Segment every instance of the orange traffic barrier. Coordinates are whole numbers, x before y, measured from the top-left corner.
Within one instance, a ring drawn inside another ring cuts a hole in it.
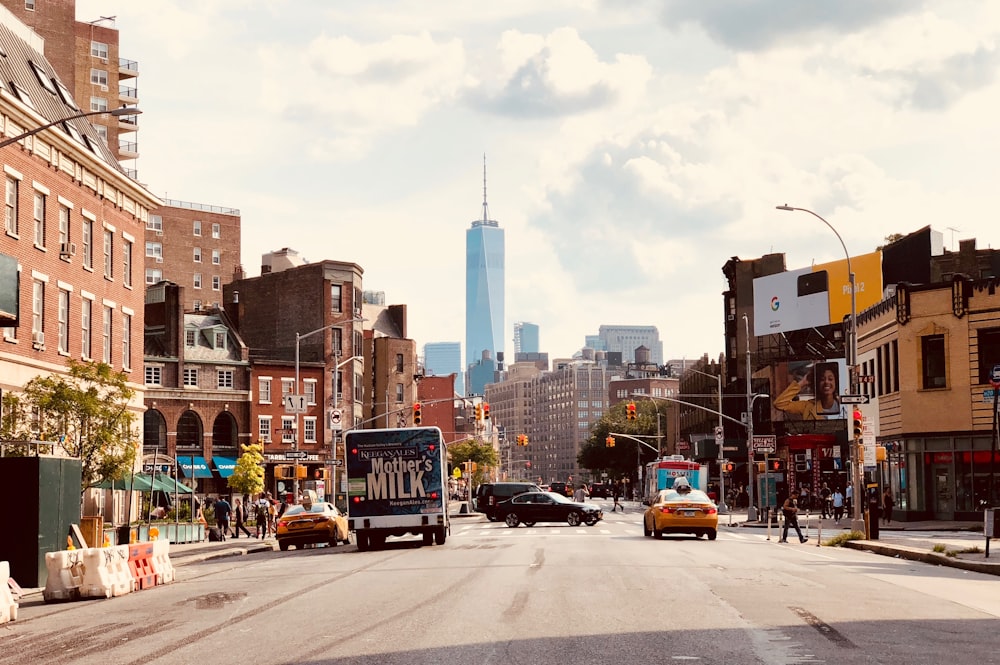
[[[154,554],[152,542],[141,542],[128,545],[129,554],[128,559],[129,567],[133,577],[137,582],[137,587],[139,590],[150,588],[156,585],[156,575],[153,569],[152,559]]]

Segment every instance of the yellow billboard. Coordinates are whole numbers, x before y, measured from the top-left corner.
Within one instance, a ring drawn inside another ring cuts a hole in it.
[[[883,287],[882,278],[881,251],[876,251],[868,254],[851,257],[851,267],[855,274],[856,312],[861,311],[880,302],[882,298]],[[836,261],[812,266],[812,272],[827,271],[828,277],[830,323],[840,323],[851,311],[850,283],[847,258]]]

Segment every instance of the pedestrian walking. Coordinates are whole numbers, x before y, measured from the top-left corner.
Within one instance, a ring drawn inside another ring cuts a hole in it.
[[[241,530],[245,533],[247,538],[251,538],[252,536],[245,525],[247,514],[241,499],[237,498],[234,501],[233,511],[234,519],[233,538],[239,538],[239,533]]]
[[[853,515],[853,486],[851,481],[848,481],[846,485],[845,498],[845,506],[848,513]]]
[[[887,487],[884,491],[882,498],[883,516],[886,524],[888,525],[891,521],[892,511],[894,507],[895,503],[891,490]]]
[[[587,493],[584,485],[580,483],[574,493],[574,501],[581,503],[585,502],[587,495]]]
[[[838,486],[834,491],[831,497],[833,512],[835,523],[839,525],[844,513],[845,499],[843,494]]]
[[[788,528],[792,527],[797,534],[801,543],[807,542],[808,538],[803,536],[797,521],[798,503],[794,495],[789,495],[785,500],[782,506],[782,510],[784,518],[784,525],[780,543],[787,543]]]
[[[624,513],[624,507],[620,504],[619,500],[621,492],[618,483],[612,483],[613,506],[612,511],[620,510]]]
[[[226,541],[226,536],[229,529],[232,508],[228,501],[223,498],[219,498],[214,504],[214,508],[217,526],[220,532],[220,537],[222,541]]]
[[[255,518],[257,526],[257,537],[261,539],[266,538],[268,534],[270,501],[269,503],[266,493],[261,492],[255,506]]]
[[[832,493],[828,486],[828,484],[824,482],[820,491],[820,496],[822,504],[821,507],[821,518],[829,518],[832,514]]]

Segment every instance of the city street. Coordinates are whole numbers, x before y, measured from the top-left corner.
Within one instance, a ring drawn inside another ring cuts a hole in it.
[[[38,596],[23,604],[17,621],[0,627],[0,664],[87,663],[131,664],[361,663],[365,664],[694,662],[790,664],[797,663],[983,663],[1000,647],[995,622],[1000,615],[1000,582],[996,577],[841,548],[815,547],[815,537],[805,544],[779,544],[762,529],[721,528],[717,542],[687,537],[643,538],[639,512],[609,514],[594,527],[549,524],[512,529],[477,516],[457,521],[445,546],[417,547],[418,540],[390,542],[385,550],[359,553],[353,545],[217,559],[178,567],[177,583],[110,600],[44,605]],[[981,545],[974,534],[951,535]]]

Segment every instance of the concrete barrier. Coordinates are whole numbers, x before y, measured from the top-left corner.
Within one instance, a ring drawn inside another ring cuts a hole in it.
[[[0,561],[0,624],[16,620],[17,616],[18,605],[11,592],[8,582],[10,578],[10,573],[9,562],[5,561]]]
[[[43,594],[44,602],[75,600],[80,598],[80,587],[82,583],[84,572],[82,550],[65,550],[63,551],[49,552],[45,554],[47,573],[47,579]]]
[[[152,569],[156,577],[156,584],[168,584],[173,582],[175,578],[175,570],[169,558],[169,549],[170,543],[166,540],[158,540],[153,541]]]

